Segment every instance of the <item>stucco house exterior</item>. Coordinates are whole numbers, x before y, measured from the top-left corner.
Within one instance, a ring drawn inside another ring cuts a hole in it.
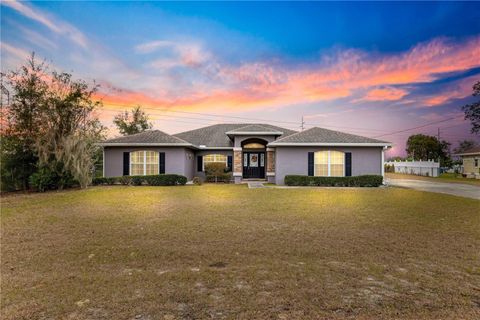
[[[467,177],[471,177],[480,178],[480,147],[474,147],[462,153],[456,155],[461,157],[462,158],[463,166],[463,173],[467,175]]]
[[[282,185],[286,175],[335,176],[353,176],[371,174],[384,175],[384,151],[392,145],[388,142],[317,127],[298,132],[268,124],[217,124],[173,135],[157,130],[150,130],[137,134],[111,139],[103,142],[104,154],[104,177],[113,177],[127,175],[138,175],[172,173],[184,175],[190,180],[194,177],[205,177],[204,169],[207,162],[225,162],[225,166],[232,171],[235,183],[240,183],[245,180],[258,179]]]

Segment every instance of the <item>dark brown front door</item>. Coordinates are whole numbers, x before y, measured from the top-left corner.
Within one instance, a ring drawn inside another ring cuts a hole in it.
[[[265,152],[257,151],[253,151],[249,152],[243,152],[243,178],[249,179],[256,178],[261,179],[265,178],[265,162],[266,164]]]

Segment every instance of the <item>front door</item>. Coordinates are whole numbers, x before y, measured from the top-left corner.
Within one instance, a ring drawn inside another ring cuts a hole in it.
[[[243,152],[243,178],[249,179],[250,178],[254,178],[263,179],[265,176],[265,152],[254,151],[250,152]]]

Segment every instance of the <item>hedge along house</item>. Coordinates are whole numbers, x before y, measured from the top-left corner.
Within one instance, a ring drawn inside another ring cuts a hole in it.
[[[224,162],[226,167],[232,172],[235,183],[239,183],[245,180],[256,179],[278,184],[284,184],[285,175],[333,176],[384,175],[384,151],[392,145],[388,142],[316,127],[299,132],[267,124],[218,124],[173,135],[157,130],[152,130],[133,135],[111,139],[102,143],[104,150],[104,177],[112,177],[126,175],[143,175],[168,173],[184,175],[190,180],[195,176],[205,178],[205,164],[212,162]]]

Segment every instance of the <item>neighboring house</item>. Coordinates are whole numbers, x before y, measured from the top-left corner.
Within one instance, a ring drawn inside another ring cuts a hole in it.
[[[272,183],[283,184],[285,175],[338,176],[353,176],[370,174],[384,175],[384,151],[392,145],[388,142],[316,127],[299,132],[267,124],[218,124],[173,135],[157,130],[146,131],[142,133],[107,140],[101,144],[104,148],[104,177],[128,175],[137,175],[171,173],[184,175],[190,180],[195,176],[204,177],[205,164],[211,162],[223,162],[232,171],[235,184],[247,179],[261,179]]]
[[[462,153],[458,154],[456,154],[456,156],[460,156],[462,158],[463,166],[463,173],[470,177],[476,177],[480,178],[480,147],[474,147]]]

